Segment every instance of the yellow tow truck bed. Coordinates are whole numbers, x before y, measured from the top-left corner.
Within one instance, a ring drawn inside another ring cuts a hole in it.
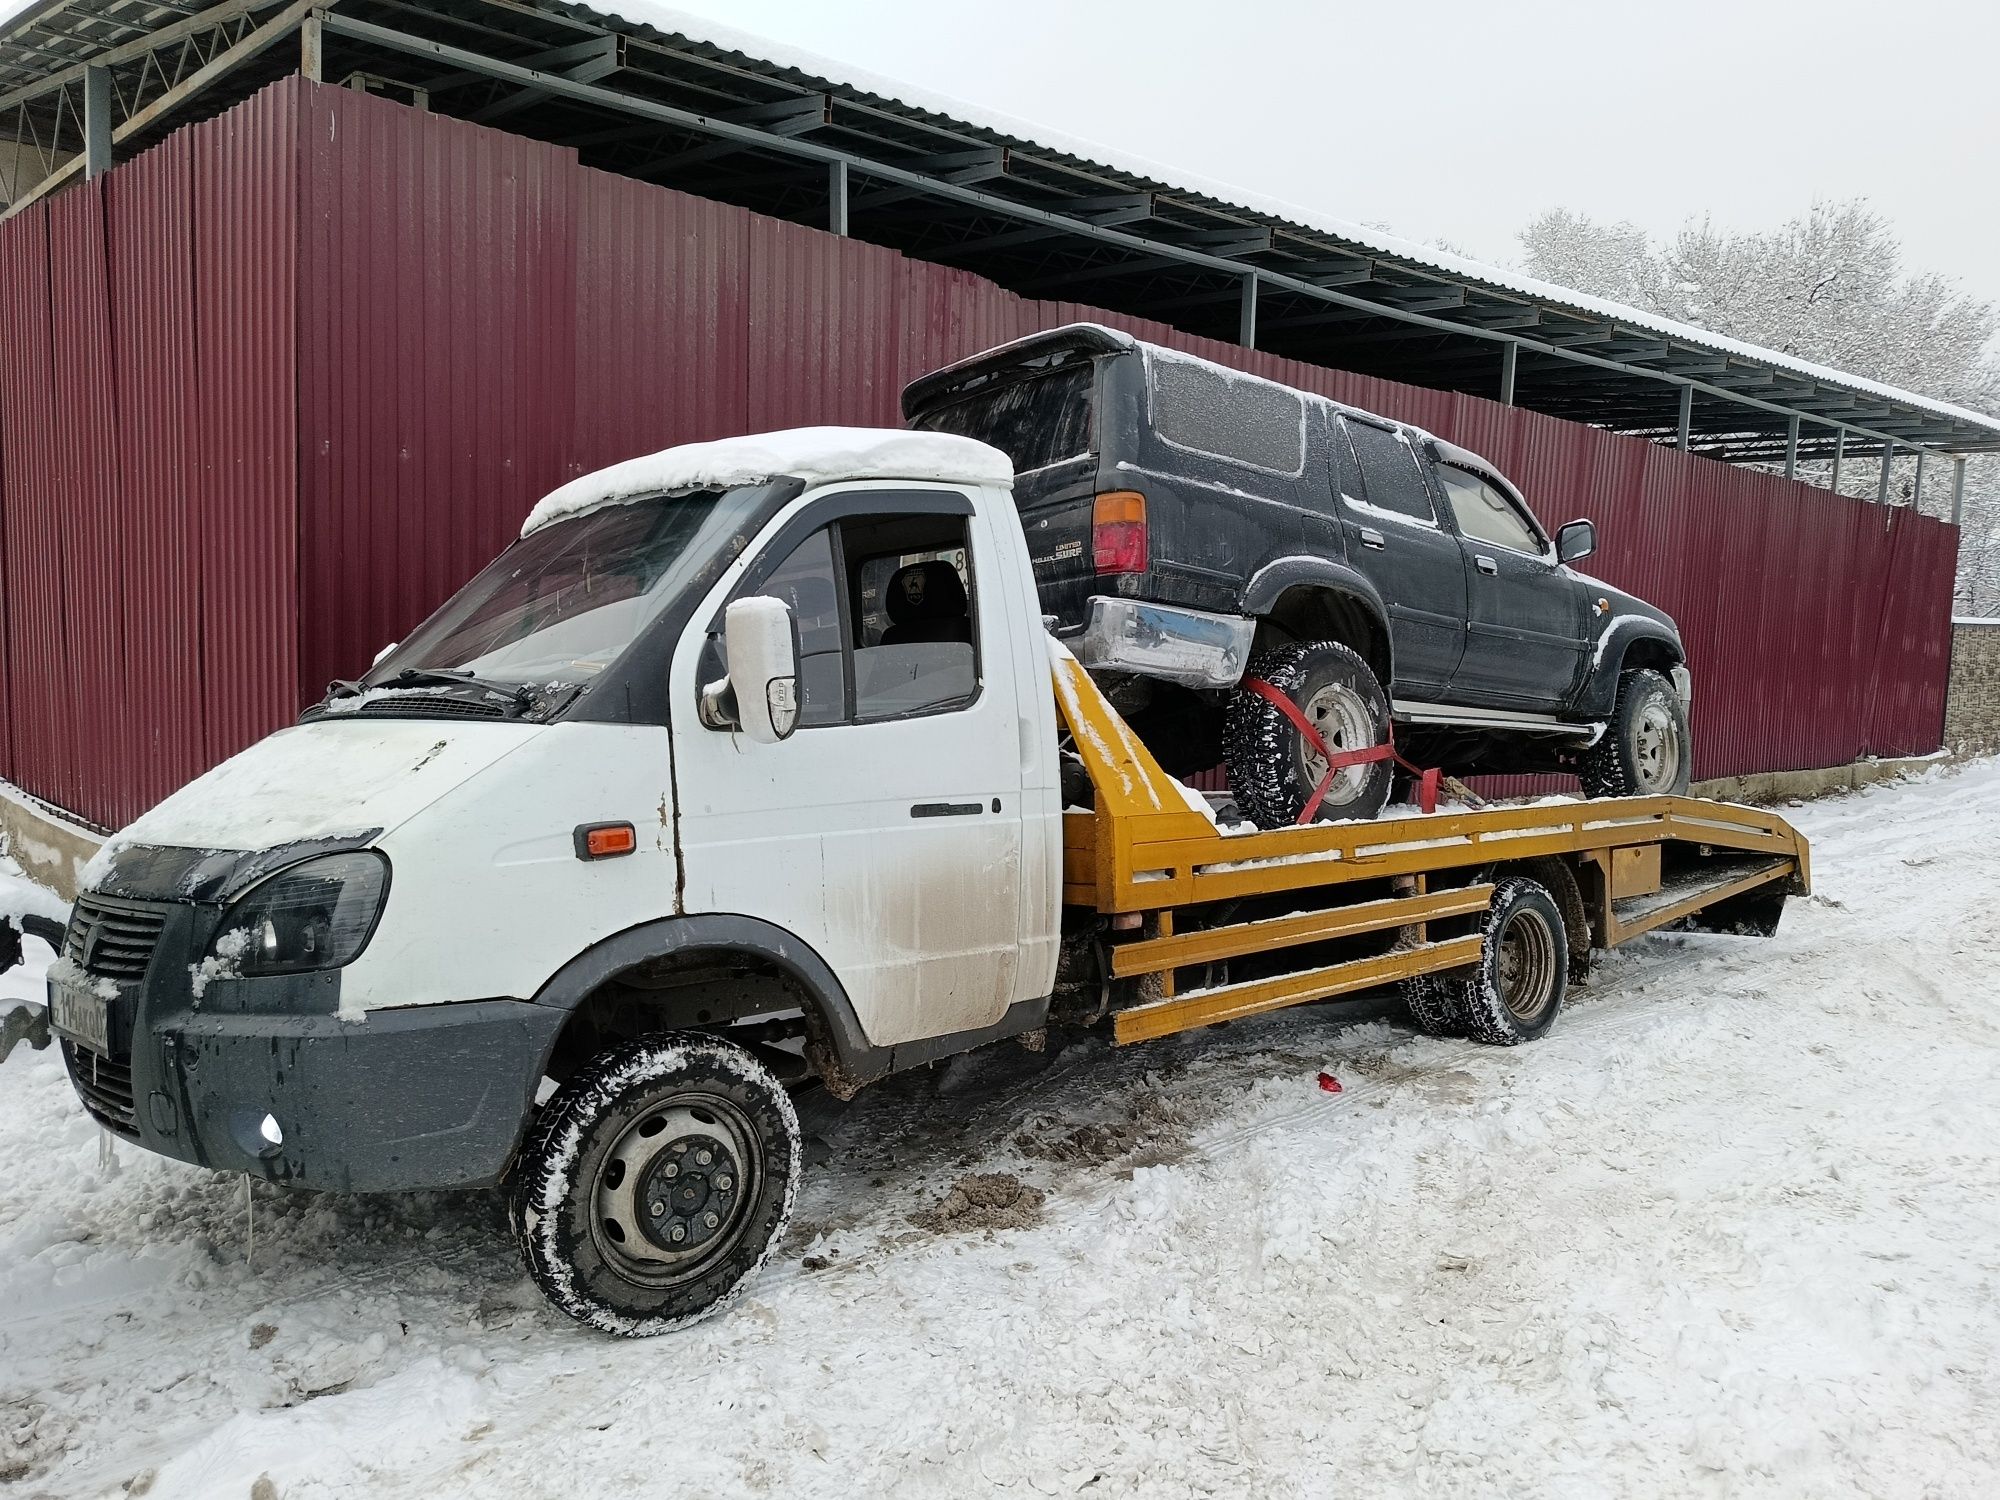
[[[1503,874],[1529,871],[1558,887],[1575,971],[1578,955],[1732,903],[1763,901],[1744,929],[1769,931],[1784,896],[1809,890],[1808,844],[1783,818],[1764,810],[1685,797],[1578,799],[1240,833],[1223,831],[1161,767],[1077,663],[1059,653],[1054,663],[1059,712],[1092,784],[1095,807],[1065,812],[1064,902],[1109,917],[1108,976],[1125,982],[1111,1016],[1115,1041],[1126,1043],[1429,974],[1464,970],[1481,959],[1480,921]],[[1177,990],[1177,978],[1255,956],[1258,977]],[[1328,944],[1380,934],[1377,950],[1325,963]],[[1286,969],[1271,958],[1289,949],[1303,950],[1299,967]],[[1263,907],[1252,920],[1227,920],[1230,911]]]

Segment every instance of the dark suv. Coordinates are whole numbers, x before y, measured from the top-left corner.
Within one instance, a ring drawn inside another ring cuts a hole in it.
[[[1072,325],[1006,345],[914,381],[903,393],[903,414],[916,427],[974,436],[1007,452],[1017,469],[1016,496],[1045,610],[1169,770],[1185,775],[1226,762],[1242,810],[1267,827],[1301,818],[1373,817],[1388,798],[1394,771],[1386,760],[1347,766],[1323,789],[1328,764],[1266,688],[1286,697],[1337,754],[1394,740],[1407,759],[1461,773],[1577,772],[1590,795],[1680,793],[1689,785],[1686,659],[1676,625],[1664,612],[1569,567],[1595,548],[1593,524],[1572,520],[1551,539],[1513,486],[1481,457],[1405,425],[1091,325]]]

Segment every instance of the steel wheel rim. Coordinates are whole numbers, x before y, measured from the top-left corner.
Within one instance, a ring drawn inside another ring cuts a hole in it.
[[[1329,683],[1316,690],[1300,708],[1330,749],[1336,753],[1372,747],[1375,743],[1373,717],[1359,694],[1343,684]],[[1321,805],[1347,803],[1359,796],[1372,769],[1372,762],[1345,767],[1332,779]],[[1302,768],[1312,790],[1316,790],[1329,771],[1327,759],[1301,733],[1298,737]]]
[[[599,1163],[593,1185],[591,1223],[593,1240],[602,1256],[632,1283],[670,1288],[704,1276],[740,1239],[764,1172],[763,1149],[747,1115],[731,1100],[708,1093],[683,1093],[656,1102],[627,1124]],[[677,1226],[683,1234],[677,1241],[670,1231]]]
[[[1672,717],[1664,705],[1652,701],[1639,714],[1635,727],[1634,738],[1635,774],[1642,789],[1655,792],[1670,788],[1677,783],[1680,760],[1679,737]]]
[[[1499,936],[1496,958],[1496,978],[1502,1003],[1519,1022],[1532,1023],[1541,1017],[1554,993],[1558,947],[1553,930],[1544,912],[1525,907],[1510,915]]]

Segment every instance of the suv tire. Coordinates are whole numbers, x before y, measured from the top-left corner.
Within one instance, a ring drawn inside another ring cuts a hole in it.
[[[1357,749],[1384,743],[1389,736],[1390,706],[1386,692],[1366,662],[1353,649],[1336,642],[1301,642],[1269,648],[1252,658],[1245,676],[1263,679],[1284,694],[1314,723],[1332,750]],[[1227,708],[1224,742],[1230,785],[1242,811],[1262,829],[1295,825],[1325,774],[1324,761],[1282,711],[1257,693],[1239,687]],[[1371,819],[1379,814],[1389,795],[1394,763],[1386,759],[1343,769],[1314,813],[1316,820]]]
[[[737,1296],[775,1249],[789,1219],[802,1158],[798,1118],[785,1088],[750,1052],[732,1043],[694,1033],[668,1032],[617,1047],[588,1062],[554,1094],[536,1119],[516,1172],[509,1209],[529,1276],[556,1307],[582,1322],[622,1337],[659,1334],[716,1312]]]
[[[1688,723],[1684,705],[1665,676],[1652,669],[1635,669],[1621,675],[1616,703],[1603,735],[1581,758],[1579,775],[1584,795],[1595,797],[1685,795],[1690,787],[1691,765]]]

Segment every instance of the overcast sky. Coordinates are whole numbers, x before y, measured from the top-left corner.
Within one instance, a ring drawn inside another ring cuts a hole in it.
[[[1540,209],[1559,205],[1666,234],[1703,212],[1730,228],[1770,227],[1805,208],[1815,196],[1867,196],[1899,225],[1912,265],[1952,274],[1980,297],[2000,299],[2000,0],[1678,0],[1672,4],[1563,3],[1559,0],[1407,0],[1393,5],[1297,0],[979,0],[678,0],[683,9],[1202,176],[1508,264],[1519,254],[1514,232]],[[0,18],[21,8],[21,0],[0,0]]]
[[[1148,0],[1143,5],[1032,0],[963,5],[934,0],[674,0],[682,8],[1201,175],[1505,263],[1518,259],[1515,231],[1538,211],[1557,204],[1666,235],[1703,212],[1732,228],[1772,227],[1822,197],[1866,196],[1900,226],[1911,264],[1947,272],[1982,297],[2000,301],[2000,4],[1993,0],[1678,0],[1672,4],[1561,3],[1557,0],[1410,0],[1362,5],[1308,0]]]

